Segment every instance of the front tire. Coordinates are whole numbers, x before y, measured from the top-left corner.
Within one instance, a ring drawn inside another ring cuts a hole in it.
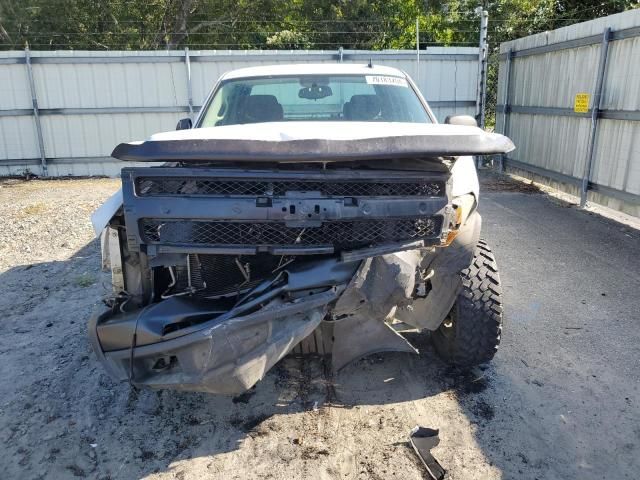
[[[475,248],[473,261],[470,266],[461,272],[462,286],[451,311],[437,330],[432,333],[432,342],[437,353],[446,362],[463,367],[469,367],[490,361],[495,355],[501,338],[503,314],[502,291],[497,265],[491,250],[485,240],[479,240]]]

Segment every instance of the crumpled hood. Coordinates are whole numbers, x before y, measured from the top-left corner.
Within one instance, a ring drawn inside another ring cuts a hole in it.
[[[515,148],[511,140],[502,135],[486,132],[476,127],[455,125],[383,122],[270,122],[263,123],[200,128],[155,134],[146,141],[119,144],[112,153],[113,157],[127,161],[214,161],[319,162],[395,158],[409,158],[419,156],[457,156],[507,153]]]
[[[199,139],[204,140],[227,139],[278,142],[301,140],[354,140],[389,137],[449,135],[461,136],[478,135],[486,132],[477,127],[442,124],[388,122],[354,122],[338,121],[334,122],[320,121],[315,122],[305,121],[288,121],[286,122],[270,122],[255,124],[243,124],[164,132],[155,134],[150,137],[148,141],[189,140]]]

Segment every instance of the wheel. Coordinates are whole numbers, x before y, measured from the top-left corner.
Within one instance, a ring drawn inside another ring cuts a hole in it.
[[[501,295],[502,291],[497,265],[491,249],[484,240],[479,240],[475,250],[473,260],[469,267],[460,273],[462,283],[461,290],[449,314],[437,330],[432,333],[432,342],[438,355],[447,362],[459,366],[468,367],[488,362],[494,357],[501,339],[503,311]]]

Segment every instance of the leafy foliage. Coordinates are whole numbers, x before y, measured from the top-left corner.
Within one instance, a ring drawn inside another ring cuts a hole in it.
[[[419,19],[422,47],[433,45],[476,45],[478,35],[478,18],[474,11],[480,2],[490,15],[490,40],[492,44],[621,11],[638,6],[638,0],[483,0],[295,0],[1,0],[0,5],[0,49],[22,49],[28,44],[33,49],[122,49],[229,48],[304,48],[335,49],[339,47],[367,49],[400,48],[415,48],[415,22]]]

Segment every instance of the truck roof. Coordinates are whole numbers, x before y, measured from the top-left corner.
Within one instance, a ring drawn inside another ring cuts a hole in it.
[[[406,78],[408,76],[403,72],[395,68],[391,67],[376,65],[369,66],[366,64],[342,63],[328,63],[312,64],[305,63],[301,64],[291,64],[269,65],[243,68],[230,71],[222,75],[221,80],[244,78],[278,76],[303,75],[382,75]]]

